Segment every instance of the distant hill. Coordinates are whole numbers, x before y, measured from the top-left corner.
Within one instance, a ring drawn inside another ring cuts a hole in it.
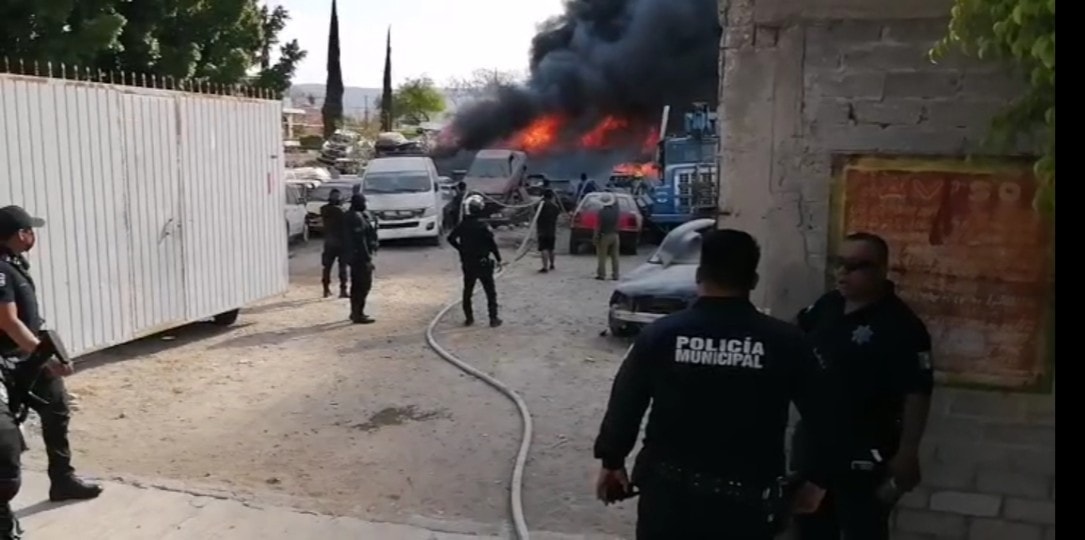
[[[371,116],[376,117],[379,113],[379,108],[382,90],[378,88],[346,87],[344,91],[343,105],[345,114],[356,117],[361,117],[364,113],[368,98],[368,105]],[[308,102],[308,96],[313,96],[317,105],[322,104],[325,93],[325,84],[298,84],[291,87],[289,94],[295,106],[305,106]],[[447,113],[453,112],[461,100],[456,99],[455,94],[449,90],[441,89],[442,94],[444,94],[448,108]]]

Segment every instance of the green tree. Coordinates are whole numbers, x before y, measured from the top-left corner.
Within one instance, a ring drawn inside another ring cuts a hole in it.
[[[341,68],[340,55],[339,23],[336,2],[333,0],[330,21],[327,55],[325,94],[325,98],[322,109],[323,133],[325,139],[329,139],[334,133],[338,124],[342,121],[343,111],[343,97],[345,91]]]
[[[394,109],[399,116],[406,124],[415,125],[429,121],[433,114],[442,112],[446,105],[443,95],[437,89],[433,81],[426,77],[405,80],[395,91],[393,100],[394,104]]]
[[[93,64],[99,52],[120,50],[121,46],[119,38],[127,20],[116,8],[116,0],[87,0],[77,3],[61,0],[4,0],[0,5],[0,54],[14,61],[46,63],[50,62],[85,66]]]
[[[1008,110],[995,121],[992,133],[998,142],[1010,143],[1020,135],[1038,135],[1042,154],[1035,167],[1038,176],[1043,183],[1040,203],[1054,210],[1056,109],[1055,102],[1056,39],[1055,34],[1055,0],[955,0],[948,34],[932,52],[936,59],[953,49],[958,49],[970,56],[1004,62],[1025,77],[1028,83],[1027,91],[1012,103]]]
[[[94,70],[140,74],[177,79],[199,78],[218,84],[255,84],[282,92],[289,87],[296,65],[306,54],[295,41],[280,45],[278,61],[271,63],[271,52],[279,43],[278,35],[290,16],[281,6],[270,11],[257,0],[138,0],[6,0],[0,4],[0,54],[13,59],[70,64]]]
[[[395,118],[394,108],[394,98],[392,84],[391,47],[390,26],[387,35],[386,54],[383,77],[382,95],[380,104],[381,116],[381,129],[386,132],[391,131],[393,122]]]

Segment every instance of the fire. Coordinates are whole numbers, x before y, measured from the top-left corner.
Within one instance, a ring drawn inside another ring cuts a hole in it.
[[[595,150],[607,150],[619,148],[640,148],[644,158],[654,154],[659,138],[658,129],[621,116],[609,115],[604,117],[586,132],[582,131],[563,114],[547,114],[534,119],[529,125],[507,139],[496,143],[494,147],[520,149],[532,155],[553,154],[580,149]]]
[[[629,121],[625,119],[612,116],[607,116],[601,121],[594,128],[580,138],[580,143],[582,147],[594,149],[602,148],[606,147],[608,142],[614,138],[615,132],[629,128]]]
[[[656,176],[657,170],[656,165],[650,161],[645,163],[625,163],[617,165],[613,169],[613,174],[617,176],[650,177]]]
[[[531,124],[516,135],[513,139],[513,144],[529,153],[535,153],[550,149],[557,142],[559,134],[565,122],[562,117],[554,115],[545,115],[534,120]]]

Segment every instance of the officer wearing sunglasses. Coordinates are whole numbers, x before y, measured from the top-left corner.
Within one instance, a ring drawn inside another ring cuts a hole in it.
[[[817,512],[797,519],[798,540],[838,540],[842,537],[867,540],[888,540],[889,534],[888,518],[899,496],[915,487],[920,479],[918,450],[926,425],[933,384],[930,335],[921,319],[896,295],[893,282],[887,278],[889,249],[883,238],[869,233],[855,233],[847,236],[834,263],[837,288],[798,314],[798,325],[809,337],[819,359],[843,401],[839,408],[848,466],[830,481],[827,496]],[[800,424],[793,446],[797,466],[805,459],[806,431]]]

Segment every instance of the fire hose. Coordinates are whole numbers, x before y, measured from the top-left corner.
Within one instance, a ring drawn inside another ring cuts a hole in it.
[[[516,458],[510,483],[510,500],[512,520],[518,540],[529,540],[529,532],[523,512],[522,494],[523,476],[533,433],[533,421],[526,404],[520,396],[501,381],[478,369],[457,357],[442,346],[435,337],[434,332],[437,326],[447,313],[463,301],[455,300],[441,309],[429,324],[426,331],[426,342],[442,358],[468,374],[483,381],[509,398],[516,406],[522,421],[522,438]],[[527,254],[528,248],[542,206],[538,201],[518,207],[523,208],[533,205],[537,206],[525,236],[509,264],[515,264]],[[508,264],[494,276],[499,278],[505,275]],[[510,206],[495,201],[503,206]]]

